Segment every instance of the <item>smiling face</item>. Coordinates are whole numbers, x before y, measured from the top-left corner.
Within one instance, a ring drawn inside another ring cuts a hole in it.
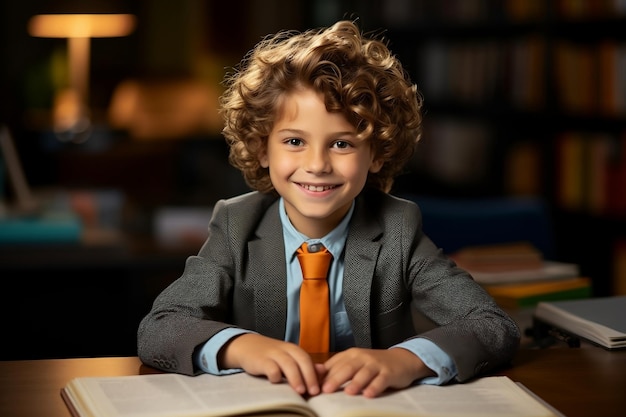
[[[268,168],[273,186],[284,199],[287,214],[296,229],[310,238],[318,238],[327,234],[338,224],[348,211],[354,199],[362,190],[366,182],[368,172],[377,172],[382,164],[374,160],[374,155],[368,141],[357,138],[355,129],[341,113],[328,113],[324,105],[323,96],[308,88],[296,90],[284,96],[281,102],[280,111],[268,139],[266,151],[260,155],[259,161],[263,167]]]

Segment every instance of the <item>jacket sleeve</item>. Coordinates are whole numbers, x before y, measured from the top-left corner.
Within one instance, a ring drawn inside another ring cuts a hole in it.
[[[407,280],[412,292],[413,305],[418,312],[437,325],[419,335],[432,341],[448,354],[455,363],[458,373],[456,379],[461,382],[466,381],[480,374],[506,364],[510,361],[519,346],[520,334],[518,326],[495,302],[491,296],[465,271],[456,266],[421,230],[421,215],[418,210],[409,207],[403,228],[407,233],[403,243],[407,256]]]
[[[393,323],[401,323],[410,303],[415,316],[427,324],[420,329],[413,329],[405,338],[422,337],[430,340],[446,352],[456,365],[458,382],[466,381],[480,374],[506,364],[511,360],[519,346],[520,333],[517,325],[495,302],[491,296],[465,271],[460,268],[442,252],[430,238],[423,233],[421,212],[415,203],[388,196],[384,197],[378,196],[379,208],[375,209],[376,204],[369,203],[370,210],[375,210],[376,220],[368,218],[367,223],[380,222],[382,233],[376,238],[380,245],[372,291],[371,300],[386,300],[384,305],[374,306],[379,319],[379,324],[373,314],[374,334],[388,334]],[[402,324],[396,329],[405,329]]]
[[[232,319],[233,291],[237,271],[242,269],[240,263],[243,258],[243,249],[247,242],[247,236],[255,231],[255,225],[261,217],[266,205],[261,195],[251,194],[243,197],[220,201],[215,205],[212,218],[208,227],[208,237],[198,255],[188,257],[182,275],[159,294],[155,300],[150,312],[141,321],[138,330],[138,354],[143,363],[165,371],[191,375],[201,372],[194,368],[193,359],[195,349],[221,330],[234,325]]]

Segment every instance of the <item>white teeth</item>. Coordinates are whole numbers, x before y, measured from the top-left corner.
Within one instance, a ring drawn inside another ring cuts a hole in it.
[[[334,186],[319,186],[307,185],[303,185],[303,189],[304,188],[310,191],[320,192],[334,188]]]

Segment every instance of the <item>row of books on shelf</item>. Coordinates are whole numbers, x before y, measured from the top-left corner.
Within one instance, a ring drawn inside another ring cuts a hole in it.
[[[389,27],[400,27],[417,22],[443,21],[449,23],[460,23],[471,24],[503,19],[509,19],[513,21],[522,21],[544,17],[546,9],[544,0],[508,0],[504,1],[466,0],[450,0],[443,2],[436,2],[428,0],[415,0],[411,1],[399,0],[389,0],[382,3],[381,14],[385,25]]]
[[[503,1],[467,0],[450,0],[442,2],[435,2],[427,0],[408,1],[402,0],[390,0],[383,3],[383,8],[382,12],[387,26],[406,24],[409,21],[424,21],[428,19],[438,19],[455,22],[470,23],[483,22],[493,20],[505,19],[515,22],[523,22],[531,20],[543,19],[551,10],[555,12],[557,18],[565,19],[578,18],[608,18],[625,15],[626,11],[626,2],[622,0],[598,0],[594,1],[578,0],[556,0],[549,2],[542,0],[507,0]]]
[[[556,200],[560,207],[570,210],[588,212],[595,215],[608,215],[623,216],[626,211],[626,194],[623,189],[626,179],[626,131],[619,135],[607,133],[587,133],[575,131],[562,132],[555,142],[556,168]]]
[[[610,132],[578,131],[562,131],[554,137],[554,202],[561,209],[569,211],[586,213],[596,216],[605,216],[623,219],[626,214],[626,194],[623,190],[626,179],[626,131],[620,133]],[[544,162],[548,156],[538,140],[529,139],[517,141],[509,147],[504,178],[505,187],[510,195],[540,195],[545,185]]]
[[[626,44],[624,40],[606,40],[595,44],[585,44],[563,41],[555,44],[555,57],[554,68],[558,99],[563,109],[575,113],[609,116],[626,116]]]
[[[420,50],[418,67],[420,82],[425,95],[433,102],[447,101],[479,103],[488,105],[504,97],[515,108],[533,110],[543,107],[545,100],[545,41],[539,36],[533,35],[525,37],[510,39],[498,39],[480,40],[449,43],[435,40],[428,43]]]
[[[419,64],[421,82],[425,95],[434,101],[456,101],[489,104],[504,97],[512,106],[521,109],[536,110],[545,106],[546,40],[533,34],[522,38],[491,40],[477,40],[472,42],[454,43],[431,41],[422,49]],[[626,43],[614,40],[607,40],[594,44],[584,44],[562,41],[554,44],[554,78],[558,103],[564,111],[574,114],[583,114],[595,116],[622,117],[626,114]]]
[[[599,0],[595,1],[577,0],[555,0],[556,4],[555,11],[558,16],[566,18],[595,18],[602,17],[621,16],[626,13],[626,2],[622,0]],[[509,0],[514,3],[519,3],[524,2],[524,0]]]
[[[577,264],[546,260],[540,251],[527,242],[514,242],[502,244],[468,247],[450,255],[459,266],[467,270],[487,291],[501,307],[515,318],[526,317],[516,313],[523,312],[528,313],[529,322],[520,324],[528,325],[536,341],[551,338],[556,334],[571,344],[573,339],[578,345],[581,339],[608,349],[617,349],[626,348],[626,294],[617,294],[606,297],[594,297],[591,279],[580,275],[580,270]]]

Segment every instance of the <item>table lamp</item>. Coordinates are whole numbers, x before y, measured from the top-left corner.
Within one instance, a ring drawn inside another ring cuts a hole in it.
[[[28,23],[28,31],[31,36],[51,38],[67,38],[69,62],[70,88],[56,95],[53,114],[54,129],[60,139],[66,141],[81,142],[87,139],[91,130],[91,124],[88,105],[89,89],[90,38],[98,37],[119,37],[129,35],[133,30],[136,23],[135,15],[128,14],[42,14],[33,16]]]

